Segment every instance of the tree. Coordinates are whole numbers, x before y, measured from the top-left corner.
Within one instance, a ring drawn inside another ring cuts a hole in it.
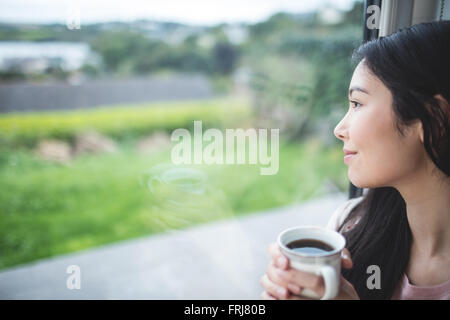
[[[237,62],[238,56],[237,51],[233,45],[227,42],[219,42],[214,45],[213,51],[213,68],[215,72],[224,75],[230,75],[234,69]]]

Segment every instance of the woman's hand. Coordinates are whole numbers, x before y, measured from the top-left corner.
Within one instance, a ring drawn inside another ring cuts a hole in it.
[[[268,246],[268,251],[271,257],[271,260],[267,268],[266,273],[261,278],[260,282],[264,289],[260,298],[274,300],[280,299],[287,300],[308,300],[309,298],[298,296],[301,292],[303,288],[307,288],[317,293],[320,297],[324,295],[325,291],[325,285],[322,277],[314,274],[300,271],[290,267],[288,258],[282,254],[277,243],[273,243]],[[359,298],[355,290],[351,284],[341,276],[340,281],[340,289],[338,294],[334,299],[342,299],[347,300]],[[342,267],[347,269],[352,268],[353,264],[348,250],[344,249],[342,253]]]

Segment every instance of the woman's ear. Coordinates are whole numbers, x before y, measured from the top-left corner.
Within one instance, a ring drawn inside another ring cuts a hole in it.
[[[422,123],[422,121],[419,121],[419,129],[418,127],[419,133],[419,137],[423,145],[424,141],[424,133]]]
[[[434,96],[434,97],[445,118],[441,120],[445,121],[450,122],[450,105],[448,101],[440,94],[438,94]],[[424,135],[422,121],[418,121],[418,128],[417,128],[421,142],[424,143]],[[433,128],[433,130],[439,130],[438,135],[442,136],[445,134],[444,129],[441,124],[438,128]],[[438,111],[433,111],[431,106],[427,103],[425,106],[427,110],[430,114],[434,114]]]

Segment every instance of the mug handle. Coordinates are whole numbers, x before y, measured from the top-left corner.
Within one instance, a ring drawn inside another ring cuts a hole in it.
[[[305,288],[301,291],[300,296],[309,298],[325,300],[332,299],[338,294],[339,282],[335,269],[331,266],[325,265],[320,268],[318,275],[322,275],[323,279],[324,279],[325,291],[324,295],[321,297],[314,291],[310,289]]]
[[[325,288],[325,292],[323,296],[322,295],[321,300],[325,300],[332,299],[337,296],[339,289],[339,279],[335,270],[333,267],[326,265],[321,267],[320,272],[322,275],[324,280]]]

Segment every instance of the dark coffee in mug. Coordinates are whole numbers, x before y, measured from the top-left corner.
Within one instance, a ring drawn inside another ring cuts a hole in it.
[[[334,250],[334,248],[328,244],[322,241],[314,239],[300,239],[289,242],[286,246],[295,252],[302,253],[300,254],[314,255],[326,253]]]

